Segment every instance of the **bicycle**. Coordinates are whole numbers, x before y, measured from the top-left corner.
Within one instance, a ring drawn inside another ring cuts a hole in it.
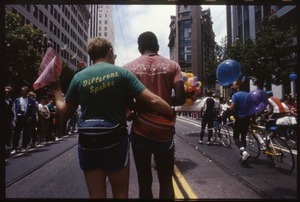
[[[277,119],[276,124],[278,127],[278,131],[280,131],[281,132],[277,133],[283,137],[290,148],[293,149],[296,147],[297,143],[297,139],[296,126],[297,122],[295,117],[288,115],[287,116]]]
[[[276,125],[268,126],[270,120],[259,119],[259,125],[253,117],[252,121],[249,127],[249,131],[246,140],[247,144],[246,148],[252,158],[258,158],[261,153],[270,158],[275,166],[279,171],[286,172],[293,172],[295,165],[295,161],[294,156],[290,148],[283,137],[281,136],[277,126]],[[264,125],[260,124],[264,123]]]
[[[221,120],[219,116],[215,118],[213,124],[213,133],[211,138],[211,142],[215,142],[217,139],[221,140],[222,145],[225,147],[230,147],[231,145],[231,138],[229,130],[229,125],[232,123],[230,122],[226,124],[220,124]]]

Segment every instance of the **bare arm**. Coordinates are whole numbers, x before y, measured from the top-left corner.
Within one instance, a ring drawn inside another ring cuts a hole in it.
[[[174,114],[175,114],[173,109],[170,107],[168,103],[158,96],[153,93],[147,89],[145,89],[142,93],[137,96],[137,99],[139,99],[146,103],[147,104],[154,110],[165,115],[170,118],[173,118]]]
[[[57,113],[62,119],[66,119],[75,113],[78,106],[79,105],[74,105],[66,102],[63,97],[62,94],[61,87],[60,89],[60,84],[59,80],[51,84],[50,86],[52,90],[54,96],[56,107]]]
[[[172,97],[172,106],[180,106],[184,104],[185,102],[185,93],[183,81],[179,81],[174,84],[174,91],[175,95],[176,96]]]
[[[235,108],[235,103],[231,103],[230,108],[229,106],[230,111],[233,111]]]

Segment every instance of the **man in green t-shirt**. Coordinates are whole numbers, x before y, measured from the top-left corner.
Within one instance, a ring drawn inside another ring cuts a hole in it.
[[[75,113],[79,104],[81,106],[82,114],[79,121],[102,119],[107,120],[110,122],[118,123],[122,125],[126,125],[126,115],[125,111],[127,98],[136,98],[142,101],[155,111],[160,112],[171,119],[174,115],[172,108],[162,99],[158,96],[152,93],[128,70],[114,65],[115,61],[115,57],[112,45],[107,39],[97,37],[88,41],[87,50],[94,64],[77,73],[72,80],[68,90],[64,99],[63,99],[59,81],[51,84],[56,103],[57,111],[64,119]],[[84,173],[89,192],[90,198],[106,198],[106,175],[110,181],[114,198],[128,198],[129,176],[129,169],[128,158],[129,144],[128,135],[125,135],[120,143],[108,149],[96,150],[85,150],[79,145],[78,150],[80,166]]]

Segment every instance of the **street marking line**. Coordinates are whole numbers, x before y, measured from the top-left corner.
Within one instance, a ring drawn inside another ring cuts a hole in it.
[[[172,178],[174,191],[175,193],[175,199],[184,199],[184,197],[177,184],[173,176]]]
[[[190,200],[191,199],[196,199],[198,198],[189,185],[183,176],[180,171],[177,167],[178,166],[174,165],[174,172],[177,178],[181,184],[184,189],[186,193]]]

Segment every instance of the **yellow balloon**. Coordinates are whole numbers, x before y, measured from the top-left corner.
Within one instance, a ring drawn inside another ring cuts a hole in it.
[[[198,83],[200,88],[202,85],[202,84],[199,80]]]
[[[186,74],[187,78],[192,78],[193,77],[193,73],[188,73]]]
[[[183,84],[187,87],[190,87],[191,85],[192,84],[188,81]]]

